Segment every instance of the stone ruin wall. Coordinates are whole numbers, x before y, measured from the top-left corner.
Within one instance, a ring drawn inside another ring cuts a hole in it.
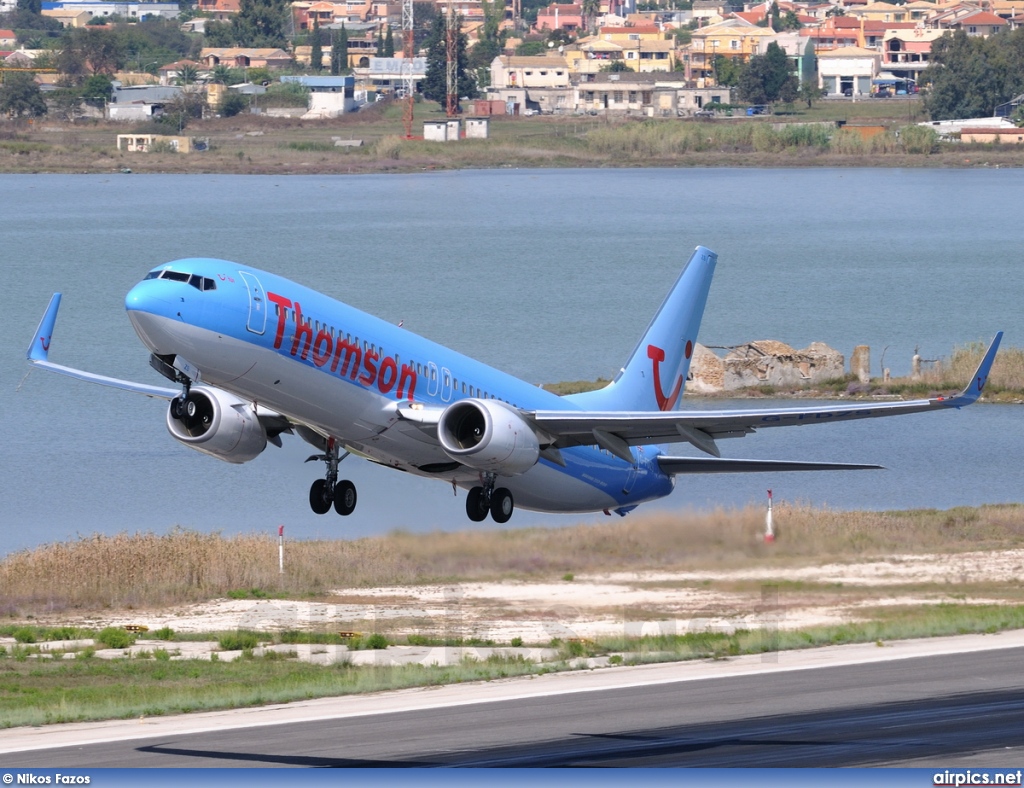
[[[816,342],[801,350],[797,350],[784,343],[773,340],[760,340],[732,348],[722,358],[704,345],[697,344],[691,363],[687,390],[697,393],[713,393],[750,387],[767,386],[786,388],[797,388],[816,385],[845,375],[845,359],[843,355],[823,343]]]

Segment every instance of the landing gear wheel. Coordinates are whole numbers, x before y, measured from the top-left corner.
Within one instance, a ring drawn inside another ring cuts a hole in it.
[[[490,511],[492,518],[496,523],[501,524],[506,523],[510,518],[514,509],[514,503],[512,494],[507,488],[497,488],[492,494],[490,507]]]
[[[309,501],[312,511],[317,514],[325,514],[330,510],[333,496],[324,479],[318,479],[312,483],[309,494]]]
[[[352,513],[356,505],[357,499],[357,495],[355,486],[350,480],[341,480],[336,486],[334,490],[334,498],[333,503],[335,510],[339,515],[346,516]]]
[[[170,405],[170,414],[173,419],[177,420],[181,420],[184,415],[184,403],[183,398],[178,397],[171,400]]]
[[[474,522],[481,522],[486,519],[488,512],[488,508],[484,498],[484,490],[482,486],[477,486],[470,489],[467,495],[466,504],[466,509],[469,519]]]

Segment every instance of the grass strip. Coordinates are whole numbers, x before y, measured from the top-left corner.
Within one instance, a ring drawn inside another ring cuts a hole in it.
[[[721,659],[735,656],[840,644],[872,642],[973,633],[992,633],[1024,627],[1024,606],[941,604],[937,606],[877,609],[871,621],[789,631],[775,630],[689,633],[560,643],[563,659],[542,666],[506,656],[482,661],[465,660],[456,666],[354,666],[346,664],[323,666],[283,659],[247,656],[232,662],[168,659],[165,651],[154,659],[125,658],[108,660],[80,656],[72,660],[39,656],[37,646],[0,649],[0,727],[137,717],[263,705],[323,697],[484,680],[568,670],[578,666],[580,657],[610,655],[611,664],[637,664],[697,659]]]

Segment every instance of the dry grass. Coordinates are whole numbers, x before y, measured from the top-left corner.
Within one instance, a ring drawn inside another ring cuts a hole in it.
[[[998,351],[986,388],[986,393],[996,393],[1002,391],[1024,392],[1024,348],[1004,347]],[[947,363],[938,369],[929,371],[928,378],[937,378],[947,382],[953,387],[962,386],[971,379],[987,348],[987,343],[979,342],[955,348]]]
[[[776,507],[776,519],[783,536],[769,551],[762,543],[763,511],[753,508],[686,514],[656,513],[601,525],[564,528],[422,534],[397,533],[354,541],[307,541],[288,545],[288,574],[278,575],[276,539],[261,535],[224,536],[177,529],[165,535],[143,534],[96,535],[68,543],[51,544],[7,556],[0,564],[0,586],[7,614],[159,606],[236,595],[239,589],[257,589],[260,594],[311,598],[337,587],[372,587],[515,577],[548,577],[619,570],[736,567],[769,561],[782,563],[811,556],[821,560],[909,553],[934,553],[1012,547],[1024,544],[1024,505],[899,512],[844,512],[783,505]]]

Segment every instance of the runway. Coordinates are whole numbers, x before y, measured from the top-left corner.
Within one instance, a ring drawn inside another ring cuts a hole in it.
[[[278,707],[144,720],[7,730],[0,739],[1,758],[7,767],[289,767],[690,766],[713,767],[798,766],[867,766],[1020,767],[1024,760],[1024,632],[998,635],[838,647],[719,661],[621,668],[310,702]]]

